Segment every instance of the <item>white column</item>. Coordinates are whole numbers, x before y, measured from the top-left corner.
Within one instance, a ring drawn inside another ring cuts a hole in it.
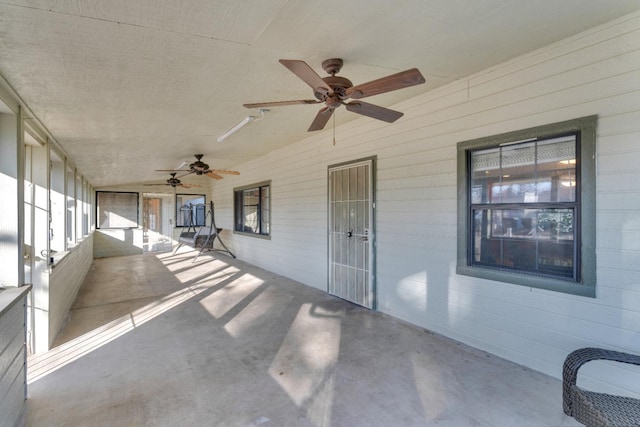
[[[0,286],[18,286],[24,282],[24,264],[22,251],[24,230],[24,189],[23,185],[24,163],[24,147],[22,141],[22,128],[20,114],[18,109],[18,114],[8,113],[0,113],[0,192],[2,199],[0,206],[0,265],[4,266],[0,271]]]

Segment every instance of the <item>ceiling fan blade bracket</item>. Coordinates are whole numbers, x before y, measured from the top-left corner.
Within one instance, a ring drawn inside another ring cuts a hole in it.
[[[318,100],[323,102],[331,95],[327,89],[323,87],[319,87],[315,89],[314,90],[314,95]]]

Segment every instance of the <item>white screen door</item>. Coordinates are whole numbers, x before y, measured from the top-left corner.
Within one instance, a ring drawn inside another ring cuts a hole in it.
[[[171,218],[172,216],[173,198],[171,194],[157,193],[143,193],[143,252],[156,252],[171,251],[172,247],[172,223]]]
[[[360,305],[374,309],[373,272],[372,263],[373,257],[373,171],[374,163],[373,158],[344,165],[329,167],[329,258],[329,279],[328,290],[331,294]]]

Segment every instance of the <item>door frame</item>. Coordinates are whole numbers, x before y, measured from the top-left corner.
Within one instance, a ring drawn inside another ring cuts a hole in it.
[[[148,253],[172,251],[173,243],[173,220],[172,213],[176,203],[175,194],[162,192],[141,192],[140,195],[141,202],[143,243],[143,252]],[[160,231],[153,231],[154,235],[158,235],[162,236],[162,241],[153,242],[149,240],[150,230],[151,230],[145,222],[148,220],[147,200],[155,200],[159,201],[159,220]],[[154,243],[161,249],[152,250]],[[170,245],[166,248],[163,246]]]
[[[330,241],[331,237],[330,231],[331,223],[331,200],[330,175],[332,169],[357,165],[358,163],[367,162],[371,162],[371,197],[370,201],[371,205],[370,232],[369,237],[370,249],[369,272],[370,278],[371,310],[377,311],[378,302],[377,293],[376,248],[377,244],[376,219],[377,162],[377,155],[365,157],[329,165],[327,167],[327,223],[326,227],[327,237],[327,254],[326,258],[327,278],[326,290],[329,294],[330,287],[331,273],[330,265],[331,249]]]

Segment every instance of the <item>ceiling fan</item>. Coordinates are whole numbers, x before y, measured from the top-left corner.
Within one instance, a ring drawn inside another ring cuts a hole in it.
[[[404,113],[360,101],[359,99],[400,89],[424,83],[425,79],[417,68],[414,68],[358,85],[354,86],[350,80],[336,75],[342,67],[344,60],[337,58],[323,60],[322,67],[330,75],[322,78],[307,64],[301,60],[288,60],[282,59],[278,61],[295,74],[312,88],[316,99],[310,99],[242,104],[247,108],[261,108],[300,104],[317,104],[322,103],[326,104],[317,114],[308,131],[314,131],[323,129],[337,107],[343,105],[349,111],[391,123],[400,118]],[[356,101],[345,102],[349,97]]]
[[[171,178],[167,179],[166,183],[152,184],[144,184],[142,185],[149,186],[154,186],[163,185],[170,186],[174,188],[178,187],[189,188],[198,187],[201,185],[193,184],[189,184],[183,183],[179,180],[181,179],[176,178],[176,172],[170,173],[171,177]]]
[[[194,173],[197,175],[205,175],[211,178],[216,179],[224,179],[220,174],[238,175],[241,173],[236,171],[217,169],[210,169],[208,164],[205,163],[201,160],[204,154],[195,154],[196,161],[191,163],[188,165],[189,169],[165,170],[156,170],[159,171],[171,172],[180,173],[184,173],[178,177],[180,177],[188,175]]]

